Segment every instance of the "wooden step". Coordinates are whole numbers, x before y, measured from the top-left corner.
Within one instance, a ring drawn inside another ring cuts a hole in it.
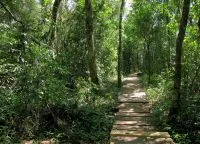
[[[140,108],[142,109],[136,108],[122,108],[124,109],[119,109],[120,114],[122,112],[126,112],[129,113],[127,112],[138,113],[149,113],[152,111],[148,108],[144,109]]]
[[[140,86],[136,86],[132,87],[123,87],[121,91],[122,96],[126,96],[125,95],[127,96],[128,93],[129,97],[131,94],[131,96],[135,96],[138,97],[138,95],[135,95],[135,93],[144,92],[141,88],[140,90]],[[144,97],[146,97],[146,95],[141,95]]]
[[[132,109],[133,112],[150,112],[150,108],[149,104],[145,103],[120,103],[117,107],[118,109],[122,111],[123,110],[128,110]]]
[[[147,137],[148,138],[142,137],[130,137],[118,136],[116,137],[111,137],[110,142],[110,144],[175,144],[171,138],[163,138]]]
[[[151,113],[142,113],[128,112],[119,112],[115,115],[118,116],[123,116],[136,117],[151,117]]]
[[[138,111],[140,110],[137,111],[133,109],[119,109],[119,113],[151,113],[150,109],[149,111],[142,111],[144,110]]]
[[[130,97],[125,98],[127,97],[119,97],[118,102],[119,103],[125,103],[123,102],[128,103],[148,103],[148,101],[146,99],[134,97],[128,98]]]
[[[147,126],[151,125],[150,122],[144,121],[138,121],[140,120],[132,121],[118,120],[113,124],[118,125],[129,125],[142,126]]]
[[[144,90],[140,88],[123,88],[121,92],[119,93],[119,97],[140,97],[141,98],[141,93],[143,93],[142,96],[144,98],[146,98],[146,94]],[[139,93],[140,93],[140,94],[136,94]]]
[[[133,97],[142,98],[146,98],[146,94],[145,91],[139,88],[129,88],[131,87],[127,88],[128,87],[124,88],[123,87],[120,97]]]
[[[116,116],[116,120],[130,121],[146,121],[150,122],[151,118],[152,117],[136,117],[122,116]]]
[[[156,129],[152,126],[142,126],[128,125],[113,125],[113,130],[127,130],[131,131],[129,130],[134,131],[147,131],[145,130],[150,131],[154,130]]]
[[[138,81],[139,78],[136,76],[131,75],[131,76],[123,78],[122,80],[123,84],[128,83],[132,83],[136,81]]]
[[[121,136],[136,137],[149,137],[164,138],[170,138],[170,134],[169,136],[168,132],[161,132],[145,131],[136,131],[120,130],[112,130],[111,132],[111,136]]]
[[[127,87],[141,86],[140,85],[139,83],[131,83],[133,82],[129,83],[123,84],[122,88]]]

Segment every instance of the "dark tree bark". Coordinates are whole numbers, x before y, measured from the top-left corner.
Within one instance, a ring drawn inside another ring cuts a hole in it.
[[[88,52],[88,60],[89,70],[90,74],[91,82],[93,82],[93,83],[98,85],[99,83],[98,77],[97,74],[97,70],[95,54],[94,50],[93,35],[93,18],[92,1],[90,0],[85,0],[86,16],[86,45]]]
[[[62,0],[55,0],[53,5],[52,14],[52,18],[51,16],[52,20],[51,31],[50,35],[51,33],[50,38],[50,43],[52,44],[54,41],[55,37],[56,33],[55,35],[56,31],[56,23],[57,19],[58,11],[59,6]]]
[[[181,88],[181,70],[182,66],[181,64],[182,50],[182,46],[185,35],[186,28],[188,21],[190,5],[190,0],[184,0],[184,2],[182,12],[182,16],[179,28],[179,31],[178,36],[176,42],[176,50],[175,65],[175,69],[174,86],[174,96],[172,106],[170,110],[169,116],[170,120],[177,122],[177,116],[179,112],[180,108],[180,104]]]
[[[117,69],[118,75],[118,87],[121,87],[122,85],[122,77],[121,79],[122,75],[121,73],[122,69],[122,25],[123,11],[125,3],[125,0],[122,0],[121,3],[120,11],[119,20],[119,38],[118,42],[119,40],[118,47],[118,71]]]

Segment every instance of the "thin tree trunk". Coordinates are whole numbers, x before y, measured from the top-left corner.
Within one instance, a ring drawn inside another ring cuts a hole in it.
[[[172,68],[171,67],[171,35],[172,37],[170,30],[171,29],[167,29],[167,33],[168,45],[169,46],[168,51],[168,56],[167,60],[168,58],[167,65],[168,69]],[[166,24],[167,26],[170,22],[170,19],[168,15],[166,17]],[[169,1],[170,0],[166,0],[165,2],[167,5],[168,7]]]
[[[193,79],[192,80],[191,84],[190,85],[190,90],[193,90],[193,85],[196,79],[198,78],[199,74],[200,66],[198,66]],[[197,24],[198,28],[198,35],[197,33],[198,37],[198,48],[200,45],[200,16]]]
[[[148,84],[150,84],[151,76],[151,63],[150,50],[150,43],[147,43],[147,48],[148,62]]]
[[[136,69],[138,73],[140,69],[139,62],[139,53],[137,49],[136,53],[137,51],[136,56],[137,68]]]
[[[55,37],[56,33],[56,23],[57,19],[58,11],[59,6],[62,0],[55,0],[53,5],[52,14],[52,20],[51,31],[50,35],[51,33],[50,38],[50,43],[53,44],[54,42]]]
[[[93,34],[93,17],[92,4],[91,0],[85,0],[86,16],[86,45],[88,52],[88,61],[90,76],[91,80],[93,83],[98,85],[99,83],[98,77],[97,75],[97,71],[96,60],[94,51]]]
[[[21,48],[20,53],[19,59],[20,59],[21,68],[24,69],[25,67],[25,45],[24,40],[25,42],[25,37],[24,33],[26,32],[24,25],[21,25],[19,29],[20,29],[19,32],[20,30],[19,42],[18,47]]]
[[[198,33],[199,36],[199,43],[200,41],[200,16],[199,18],[198,22],[197,26],[198,24],[199,34]]]
[[[180,24],[178,36],[176,42],[176,50],[175,65],[175,69],[174,86],[174,97],[172,107],[169,114],[171,120],[173,120],[177,121],[177,116],[180,108],[180,104],[181,88],[181,70],[182,66],[181,64],[182,50],[182,46],[185,35],[186,28],[189,14],[190,4],[190,0],[184,0],[183,8],[182,12],[182,16]]]
[[[121,73],[122,69],[121,71],[122,67],[122,25],[123,11],[125,3],[125,0],[122,0],[121,3],[120,11],[119,20],[119,38],[118,42],[119,40],[118,47],[118,71],[117,69],[118,75],[118,87],[121,87],[122,85],[122,77],[121,79],[122,75]]]

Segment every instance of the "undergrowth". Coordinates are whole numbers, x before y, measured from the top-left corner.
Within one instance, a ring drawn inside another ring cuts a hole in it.
[[[67,85],[65,76],[69,75],[64,69],[59,67],[57,69],[54,62],[52,67],[51,62],[50,64],[36,69],[31,67],[26,67],[26,69],[19,73],[18,79],[16,79],[17,86],[13,90],[1,88],[0,95],[0,144],[15,144],[19,143],[23,140],[34,140],[36,144],[41,140],[53,138],[58,143],[107,143],[109,139],[109,134],[113,124],[114,116],[113,109],[115,105],[117,93],[116,85],[114,81],[108,81],[99,86],[94,85],[86,79],[80,77],[76,77],[76,80],[73,84],[69,79]]]
[[[173,84],[173,74],[169,71],[170,72],[165,72],[159,75],[155,74],[151,76],[151,80],[149,84],[147,83],[148,79],[148,77],[145,73],[141,78],[141,82],[146,89],[146,92],[149,100],[152,106],[152,123],[160,130],[169,132],[174,140],[177,144],[196,144],[200,143],[200,139],[199,137],[200,135],[198,127],[199,127],[200,119],[198,119],[199,111],[197,111],[198,107],[191,107],[191,103],[187,103],[186,99],[182,99],[181,104],[182,102],[182,110],[179,116],[179,123],[174,124],[172,123],[168,123],[168,116],[169,110],[172,104]],[[182,97],[185,97],[184,92]],[[193,97],[195,97],[194,94]]]

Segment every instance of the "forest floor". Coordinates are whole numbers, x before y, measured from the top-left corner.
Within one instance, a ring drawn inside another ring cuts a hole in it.
[[[134,144],[132,143],[139,144],[174,144],[173,140],[170,137],[169,133],[167,132],[162,132],[156,129],[151,123],[151,107],[147,99],[147,96],[140,84],[139,81],[137,74],[133,74],[123,79],[123,86],[118,98],[118,107],[119,111],[116,114],[116,120],[114,124],[111,132],[111,136],[110,143],[113,144]]]

